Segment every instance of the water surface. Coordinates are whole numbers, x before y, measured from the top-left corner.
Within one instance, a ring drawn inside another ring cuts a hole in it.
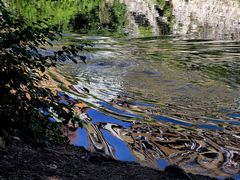
[[[69,37],[68,41],[78,43],[79,39],[91,39],[96,44],[85,53],[87,57],[87,63],[72,64],[68,62],[60,69],[66,81],[71,81],[70,85],[65,83],[61,84],[62,89],[70,96],[76,100],[86,103],[89,107],[83,107],[79,116],[84,122],[84,127],[76,129],[70,137],[72,143],[78,146],[83,146],[89,150],[104,153],[120,160],[129,161],[135,161],[147,166],[160,169],[164,169],[168,164],[177,164],[188,172],[219,177],[233,176],[239,174],[240,166],[240,106],[239,102],[240,93],[239,89],[240,55],[240,43],[235,41],[192,40],[169,36],[145,38],[135,38],[115,39],[108,37],[88,37],[74,35]]]

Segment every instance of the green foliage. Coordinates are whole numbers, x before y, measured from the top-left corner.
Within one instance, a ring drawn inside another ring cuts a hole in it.
[[[164,8],[166,4],[166,0],[157,0],[157,2],[161,8]]]
[[[163,15],[163,17],[167,18],[167,28],[164,26],[162,26],[162,33],[164,34],[173,32],[172,31],[172,30],[175,19],[172,13],[172,8],[173,8],[171,3],[170,1],[162,0],[157,0],[157,2],[159,6],[159,10]]]
[[[146,26],[139,26],[139,31],[141,36],[144,37],[151,37],[152,35],[152,28],[149,26],[144,27]]]
[[[112,5],[108,4],[103,1],[98,1],[100,2],[91,8],[93,9],[87,9],[90,11],[79,11],[75,17],[71,20],[70,24],[71,24],[73,28],[72,29],[77,31],[81,33],[94,33],[101,34],[116,33],[123,34],[123,29],[128,23],[127,14],[126,16],[127,11],[126,6],[118,0],[114,0]]]
[[[67,0],[15,0],[10,0],[10,7],[20,15],[24,17],[27,23],[31,23],[36,22],[39,20],[43,20],[50,17],[48,24],[52,26],[56,26],[60,30],[67,30],[68,28],[68,24],[71,18],[73,18],[78,11],[79,11],[83,4],[81,2],[83,1]]]
[[[25,137],[34,140],[54,139],[59,138],[63,140],[59,129],[57,123],[52,123],[47,119],[57,113],[63,120],[63,122],[67,123],[75,118],[71,106],[63,104],[57,102],[57,97],[48,88],[44,88],[39,86],[40,81],[48,78],[44,74],[47,68],[56,66],[57,61],[63,61],[70,59],[77,63],[76,58],[85,60],[83,56],[78,55],[78,50],[82,50],[82,46],[78,47],[72,46],[68,47],[64,47],[60,50],[55,52],[51,55],[45,55],[39,52],[46,50],[42,47],[47,44],[52,46],[51,42],[57,38],[59,34],[55,33],[54,29],[49,28],[47,24],[47,20],[41,21],[39,20],[31,26],[28,25],[23,18],[15,16],[12,12],[8,11],[3,1],[0,0],[0,95],[0,115],[1,119],[0,124],[1,131],[3,130],[7,131],[11,134]],[[50,113],[45,114],[41,112],[48,112],[51,109]]]
[[[113,30],[114,29],[118,31],[121,31],[125,26],[126,28],[127,22],[128,24],[127,14],[127,10],[126,5],[122,4],[119,0],[115,0],[113,6],[112,6],[110,11],[111,13],[112,25],[111,25]]]
[[[41,0],[10,0],[10,7],[18,13],[16,14],[23,16],[26,20],[26,22],[30,24],[39,20],[43,20],[46,18],[52,17],[51,18],[48,23],[50,25],[66,32],[72,31],[76,31],[82,33],[91,32],[96,33],[118,32],[122,33],[123,26],[124,28],[128,22],[126,14],[127,10],[125,5],[118,0],[114,0],[112,4],[99,0]]]

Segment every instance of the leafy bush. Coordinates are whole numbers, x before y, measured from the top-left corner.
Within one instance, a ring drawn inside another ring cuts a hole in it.
[[[83,46],[77,47],[74,46],[64,47],[60,51],[56,51],[53,55],[43,55],[39,50],[46,50],[42,47],[45,45],[53,45],[50,43],[59,37],[59,33],[57,33],[47,25],[47,20],[34,22],[31,26],[27,25],[22,17],[15,16],[14,12],[10,12],[2,0],[0,0],[0,132],[6,131],[10,134],[20,136],[26,139],[31,140],[43,141],[47,140],[63,140],[63,137],[56,123],[52,123],[47,119],[55,113],[62,117],[66,123],[74,118],[72,109],[69,105],[61,104],[56,101],[56,96],[47,88],[40,87],[39,82],[47,77],[44,73],[47,68],[56,66],[57,61],[63,61],[70,59],[77,63],[78,50],[82,50]],[[52,109],[50,113],[42,113],[40,109],[44,112],[48,112],[50,108]],[[85,59],[81,56],[78,56],[78,59]]]
[[[128,25],[127,10],[126,5],[125,5],[118,0],[113,0],[113,4],[101,1],[93,1],[91,4],[93,5],[84,10],[85,11],[81,10],[70,20],[70,25],[74,31],[76,31],[82,33],[92,33],[103,34],[107,35],[108,34],[112,36],[113,35],[119,36],[124,35],[124,31],[122,30]]]

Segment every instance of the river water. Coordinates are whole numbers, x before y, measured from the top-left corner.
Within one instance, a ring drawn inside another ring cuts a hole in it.
[[[115,39],[110,37],[94,36],[82,36],[74,34],[68,36],[67,41],[78,44],[84,39],[91,40],[94,44],[85,54],[87,58],[87,64],[81,63],[75,64],[68,62],[60,69],[65,78],[64,82],[59,84],[65,94],[77,101],[86,103],[78,116],[84,122],[83,128],[74,128],[68,133],[71,143],[77,146],[83,146],[91,151],[101,152],[123,161],[135,161],[147,166],[163,170],[170,164],[177,164],[188,172],[219,177],[235,176],[239,179],[240,163],[240,88],[239,84],[240,62],[240,43],[235,41],[192,40],[169,36],[142,38],[127,38]]]

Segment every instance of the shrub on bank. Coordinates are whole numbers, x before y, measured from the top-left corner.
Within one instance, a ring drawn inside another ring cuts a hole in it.
[[[6,132],[11,135],[15,136],[19,136],[28,140],[40,142],[45,142],[51,140],[63,142],[63,136],[59,129],[58,124],[49,122],[48,118],[54,113],[59,115],[64,121],[66,123],[74,118],[74,113],[69,105],[61,104],[57,103],[55,95],[47,88],[39,86],[39,82],[48,77],[44,73],[49,67],[55,67],[59,60],[64,61],[71,58],[75,63],[77,62],[76,58],[78,50],[82,50],[83,46],[77,47],[73,46],[65,47],[51,55],[44,55],[39,52],[46,49],[42,48],[46,45],[52,45],[51,42],[57,39],[60,34],[53,29],[47,26],[47,19],[44,21],[38,21],[29,26],[22,17],[18,17],[12,12],[8,10],[4,1],[0,0],[0,133]],[[50,113],[41,113],[44,112],[49,112],[50,107],[52,109]],[[83,58],[81,55],[79,58]]]

